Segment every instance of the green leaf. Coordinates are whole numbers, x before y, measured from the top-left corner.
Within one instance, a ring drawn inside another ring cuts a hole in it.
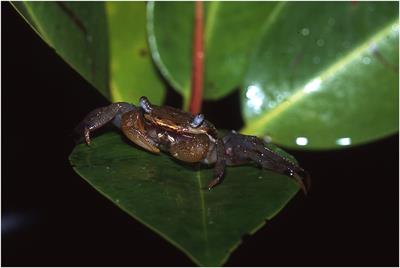
[[[193,3],[187,2],[149,2],[147,5],[147,29],[151,53],[154,61],[162,74],[178,92],[182,94],[185,107],[190,97],[191,59],[193,16]]]
[[[226,261],[230,254],[240,243],[242,236],[247,233],[252,234],[265,224],[265,219],[270,219],[276,215],[295,194],[298,190],[298,186],[288,177],[253,167],[230,167],[227,171],[227,175],[223,183],[210,191],[204,189],[211,178],[213,170],[204,168],[198,169],[175,161],[165,154],[155,155],[134,147],[130,144],[117,133],[109,132],[94,139],[90,147],[82,144],[76,147],[70,156],[70,160],[76,172],[101,193],[130,215],[166,239],[189,256],[196,264],[206,266],[220,266]]]
[[[278,8],[263,29],[263,36],[255,51],[246,74],[242,99],[242,106],[246,124],[244,133],[270,136],[273,142],[290,147],[300,146],[309,149],[324,149],[359,144],[386,136],[398,130],[398,122],[399,78],[398,74],[399,34],[398,3],[392,2],[320,2],[289,2]]]
[[[34,2],[12,2],[12,4],[44,41],[50,46],[69,64],[75,69],[88,81],[101,92],[104,96],[109,97],[109,92],[108,88],[109,74],[108,41],[107,26],[104,3],[100,2]]]
[[[146,7],[144,2],[106,2],[106,7],[109,26],[110,43],[111,51],[111,91],[113,102],[124,101],[132,103],[136,103],[141,96],[146,96],[156,104],[161,104],[165,93],[164,85],[158,76],[157,71],[152,61],[147,42],[146,27]]]
[[[239,86],[248,63],[248,57],[265,20],[276,5],[280,5],[275,2],[259,2],[250,4],[245,2],[205,2],[205,24],[204,31],[205,65],[204,98],[209,99],[218,99],[228,94]],[[153,57],[161,72],[177,91],[183,95],[185,100],[189,99],[191,83],[191,68],[193,29],[193,2],[150,2],[148,6],[148,24],[149,42]]]

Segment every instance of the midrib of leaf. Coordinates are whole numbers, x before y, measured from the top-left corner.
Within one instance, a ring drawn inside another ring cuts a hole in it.
[[[203,190],[202,191],[203,185],[201,179],[201,177],[200,172],[197,172],[196,175],[198,183],[200,199],[201,209],[202,218],[202,222],[205,238],[205,253],[207,260],[209,256],[209,249],[208,232],[207,228],[206,209],[205,200]]]
[[[394,27],[398,27],[398,17],[396,20],[392,21],[381,30],[376,33],[370,38],[352,50],[346,55],[309,80],[308,82],[294,90],[294,94],[262,116],[252,121],[241,130],[242,133],[260,135],[269,123],[274,119],[300,102],[305,99],[305,97],[311,93],[304,89],[309,85],[314,82],[322,83],[336,74],[345,69],[345,67],[351,63],[361,55],[370,49],[374,49],[372,46],[382,41],[387,36],[388,36]]]
[[[111,197],[106,193],[103,188],[99,187],[89,179],[75,165],[74,160],[70,158],[70,162],[73,164],[73,168],[78,175],[82,177],[85,181],[95,189],[102,195],[109,200],[123,211],[160,236],[183,252],[191,259],[196,263],[200,265],[203,263],[198,259],[189,251],[179,243],[161,231],[155,226],[147,222],[137,215],[130,210],[125,207],[124,204],[118,203]],[[197,178],[199,187],[202,212],[202,221],[204,229],[206,234],[206,256],[209,256],[208,239],[208,234],[206,224],[205,205],[204,194],[202,191],[202,184],[201,179],[200,172],[197,172]],[[79,167],[93,167],[95,162],[92,160],[93,154],[86,154],[85,159],[85,165],[80,164]],[[116,140],[116,137],[110,136],[106,136],[104,143],[106,144],[109,143],[114,144],[114,142],[117,147],[120,143],[120,139]],[[94,148],[98,145],[95,143],[91,145]],[[125,160],[130,158],[124,156]],[[73,150],[77,150],[76,146]],[[135,157],[131,158],[135,160]]]

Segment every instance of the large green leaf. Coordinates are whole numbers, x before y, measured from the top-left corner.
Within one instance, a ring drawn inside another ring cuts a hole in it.
[[[212,177],[212,169],[198,169],[174,161],[165,154],[155,155],[134,147],[130,144],[117,133],[110,132],[95,138],[90,147],[82,144],[77,146],[70,156],[70,160],[76,171],[90,184],[119,207],[182,250],[198,265],[222,265],[227,259],[229,255],[240,243],[242,236],[247,233],[253,233],[265,224],[265,219],[270,219],[277,214],[298,190],[298,186],[288,177],[253,167],[236,167],[228,168],[228,173],[223,183],[210,191],[205,189],[207,183]]]
[[[249,53],[254,45],[258,33],[268,19],[275,6],[282,5],[275,2],[259,2],[255,3],[237,2],[215,2],[205,2],[205,25],[204,36],[205,58],[205,72],[204,95],[205,99],[217,99],[227,94],[239,86],[242,80]],[[150,2],[148,6],[148,29],[150,46],[154,60],[159,67],[162,73],[178,92],[182,94],[186,100],[189,98],[191,82],[191,69],[193,26],[193,2]]]
[[[107,2],[106,7],[109,26],[109,30],[111,53],[111,92],[113,101],[124,101],[136,103],[141,96],[146,96],[156,104],[161,104],[165,92],[163,84],[159,78],[152,61],[147,42],[146,25],[146,7],[144,2]]]
[[[274,142],[292,147],[301,146],[310,149],[325,149],[362,143],[388,135],[398,130],[398,101],[399,75],[398,71],[399,43],[398,2],[312,2],[291,2],[285,4],[263,30],[263,36],[255,51],[246,74],[242,99],[242,107],[246,122],[244,133],[270,136]]]
[[[108,84],[109,80],[109,58],[108,43],[107,24],[104,3],[100,2],[46,2],[33,1],[29,2],[12,2],[13,5],[46,43],[55,49],[57,53],[105,96],[109,96]]]

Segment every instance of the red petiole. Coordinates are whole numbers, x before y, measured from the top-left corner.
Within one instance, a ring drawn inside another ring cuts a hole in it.
[[[189,109],[192,114],[198,114],[201,110],[203,90],[204,61],[203,36],[203,2],[199,0],[195,1],[195,18],[194,29],[193,44],[192,67],[192,83],[190,103],[190,107]]]

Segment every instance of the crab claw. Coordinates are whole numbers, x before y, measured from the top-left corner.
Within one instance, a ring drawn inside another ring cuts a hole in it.
[[[138,109],[134,105],[124,102],[116,102],[118,103],[113,103],[107,106],[102,107],[95,109],[88,113],[82,121],[78,125],[75,129],[76,133],[83,137],[87,145],[90,145],[91,141],[90,134],[97,129],[98,129],[109,123],[113,123],[117,128],[120,128],[121,122],[120,123],[122,114],[126,113],[135,109]]]
[[[264,141],[257,137],[239,134],[240,133],[230,132],[222,138],[226,153],[225,157],[227,160],[227,164],[231,166],[245,164],[250,162],[254,162],[261,168],[289,176],[296,181],[305,194],[307,194],[310,188],[310,175],[296,163],[282,155],[268,146]]]

